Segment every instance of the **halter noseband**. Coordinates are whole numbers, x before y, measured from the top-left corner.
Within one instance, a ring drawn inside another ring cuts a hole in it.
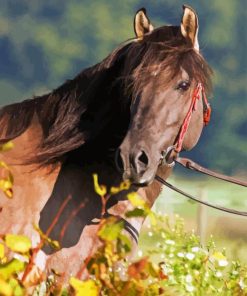
[[[193,112],[194,111],[196,110],[196,105],[198,100],[202,97],[203,103],[203,118],[204,126],[207,126],[210,121],[211,112],[211,108],[209,103],[208,102],[205,91],[203,85],[199,82],[194,90],[190,106],[188,111],[181,126],[179,133],[178,132],[177,140],[174,145],[168,147],[167,150],[162,151],[162,156],[161,160],[163,165],[165,165],[169,167],[173,167],[175,164],[174,160],[171,163],[167,162],[167,156],[169,156],[173,149],[176,153],[179,153],[182,149],[183,142],[190,123]]]

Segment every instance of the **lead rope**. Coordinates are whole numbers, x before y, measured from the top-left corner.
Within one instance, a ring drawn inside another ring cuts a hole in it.
[[[212,208],[225,212],[241,216],[247,216],[247,212],[243,211],[240,211],[224,207],[222,207],[218,205],[214,205],[205,201],[200,200],[200,199],[189,194],[171,184],[166,181],[162,178],[157,175],[156,174],[155,178],[157,181],[166,186],[172,190],[194,201]]]
[[[227,176],[213,171],[203,167],[190,159],[186,158],[179,157],[175,159],[175,162],[179,163],[179,164],[187,169],[191,170],[204,174],[208,175],[215,178],[223,180],[227,182],[239,185],[245,187],[247,187],[247,182],[242,180],[237,179],[230,176]]]

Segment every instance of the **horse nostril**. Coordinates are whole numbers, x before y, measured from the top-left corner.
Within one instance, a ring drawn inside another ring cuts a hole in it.
[[[147,154],[146,155],[145,151],[141,150],[141,154],[139,155],[138,160],[140,162],[146,166],[148,165],[149,161]]]
[[[118,171],[122,172],[124,169],[124,164],[121,156],[120,149],[117,149],[115,155],[115,163]]]

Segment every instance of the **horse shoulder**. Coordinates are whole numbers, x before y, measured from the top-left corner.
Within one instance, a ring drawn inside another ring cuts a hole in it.
[[[49,168],[37,168],[36,165],[26,165],[25,162],[33,153],[36,153],[38,145],[42,136],[42,131],[36,119],[34,121],[28,129],[21,135],[13,140],[14,147],[8,151],[0,153],[0,160],[6,163],[14,177],[13,193],[13,197],[10,199],[5,196],[3,192],[0,192],[0,209],[1,207],[0,218],[1,232],[5,233],[9,232],[23,234],[27,235],[36,242],[38,237],[33,228],[33,223],[38,224],[40,212],[49,198],[50,195],[58,174],[59,166],[53,170]],[[0,176],[3,177],[8,173],[2,168],[0,171]]]

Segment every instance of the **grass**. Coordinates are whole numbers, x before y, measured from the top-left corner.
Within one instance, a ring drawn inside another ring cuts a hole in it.
[[[226,248],[226,252],[229,258],[233,260],[239,260],[247,263],[247,229],[245,226],[247,221],[247,217],[239,217],[235,215],[225,213],[202,206],[199,211],[200,206],[196,203],[191,201],[168,188],[164,188],[160,196],[157,200],[154,206],[154,211],[171,215],[178,214],[185,219],[185,228],[189,231],[194,229],[196,233],[202,235],[202,242],[207,242],[212,235],[218,248]],[[229,207],[241,210],[247,209],[247,199],[246,188],[207,177],[202,179],[193,177],[191,180],[176,176],[169,179],[169,182],[189,193],[197,197],[201,196],[206,200],[218,205]],[[141,240],[141,248],[145,244],[149,244],[147,240]],[[199,229],[198,224],[201,224],[203,229]],[[149,230],[144,227],[144,232]]]

